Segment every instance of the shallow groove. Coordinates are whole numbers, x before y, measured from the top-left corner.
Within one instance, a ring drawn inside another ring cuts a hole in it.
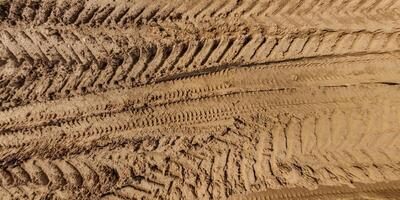
[[[400,193],[399,189],[398,182],[390,182],[388,183],[364,184],[356,184],[356,188],[342,187],[330,187],[328,186],[322,187],[316,190],[308,190],[299,188],[297,189],[274,190],[270,190],[267,192],[262,192],[255,194],[250,194],[244,197],[240,197],[239,199],[266,199],[270,200],[293,199],[316,199],[321,198],[328,199],[333,199],[338,196],[345,197],[356,197],[354,196],[377,198],[384,198],[387,196],[396,197]],[[231,199],[236,199],[235,197]]]

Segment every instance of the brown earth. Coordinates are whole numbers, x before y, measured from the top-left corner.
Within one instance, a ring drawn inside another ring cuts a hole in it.
[[[400,17],[400,1],[394,0],[161,0],[6,0],[0,2],[0,199],[267,199],[271,200],[286,199],[400,199]]]

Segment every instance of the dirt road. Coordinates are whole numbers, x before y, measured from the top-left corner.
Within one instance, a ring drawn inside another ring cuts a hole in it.
[[[0,199],[271,199],[400,199],[400,30],[400,1],[394,0],[198,0],[142,1],[116,0],[0,0]]]

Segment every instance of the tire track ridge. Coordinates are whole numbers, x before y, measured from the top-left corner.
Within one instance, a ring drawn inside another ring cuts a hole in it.
[[[352,45],[351,49],[343,51],[343,48],[337,48],[341,50],[324,52],[314,53],[308,50],[308,49],[315,45],[309,41],[305,43],[300,42],[300,46],[297,48],[299,38],[295,36],[287,36],[289,40],[283,39],[279,39],[275,45],[273,45],[267,57],[258,57],[270,44],[269,42],[259,42],[270,39],[263,36],[254,35],[244,36],[244,43],[240,42],[243,38],[233,38],[233,42],[229,46],[220,45],[219,39],[213,39],[207,40],[200,45],[192,45],[189,43],[176,45],[150,44],[146,47],[136,47],[124,46],[121,50],[127,48],[137,48],[141,49],[141,53],[137,55],[141,61],[127,71],[119,76],[128,77],[128,80],[121,79],[118,83],[119,87],[131,87],[137,85],[141,85],[151,82],[176,74],[212,68],[213,67],[234,65],[240,61],[244,64],[271,62],[297,58],[309,58],[317,56],[345,55],[355,53],[380,53],[382,48],[375,45],[371,42],[370,49],[365,50],[363,46],[356,45]],[[48,98],[52,96],[56,98],[61,98],[64,96],[73,96],[80,95],[80,91],[76,91],[81,81],[87,82],[89,80],[84,80],[84,74],[91,70],[95,77],[90,77],[91,81],[94,85],[86,85],[84,93],[91,93],[99,89],[116,87],[110,81],[120,66],[120,63],[127,59],[130,55],[126,54],[115,57],[105,51],[96,53],[91,50],[89,43],[90,41],[100,45],[100,42],[95,40],[78,40],[87,36],[75,33],[71,33],[71,37],[77,37],[73,40],[77,45],[70,45],[62,39],[62,35],[68,36],[68,33],[60,34],[61,46],[54,43],[49,46],[51,54],[42,54],[46,51],[43,46],[35,48],[25,46],[25,43],[16,43],[23,49],[29,49],[33,52],[36,52],[39,57],[23,53],[21,56],[13,54],[8,55],[10,59],[17,59],[18,63],[14,70],[19,70],[21,64],[18,60],[25,59],[31,60],[31,62],[26,64],[33,65],[33,62],[39,62],[48,60],[52,62],[60,58],[63,60],[55,66],[62,65],[66,65],[75,69],[73,74],[67,71],[52,72],[47,74],[53,77],[61,76],[66,77],[57,92],[52,89],[42,95],[35,93],[36,98]],[[385,51],[389,52],[396,51],[398,47],[397,43],[390,42],[385,38],[395,38],[399,33],[395,33],[392,37],[370,37],[369,39],[375,43],[384,40],[391,44],[391,47],[387,47]],[[37,31],[32,32],[39,34],[41,38],[34,38],[42,40],[44,44],[54,40],[59,36],[50,36],[48,37]],[[39,78],[33,82],[39,82],[36,86],[32,86],[34,91],[41,91],[35,88],[46,88],[44,78]],[[80,60],[79,47],[90,55],[84,63]],[[173,62],[167,62],[171,55],[177,55]],[[249,45],[254,43],[261,44],[258,48],[253,48]],[[329,46],[330,40],[323,39],[322,43]],[[369,33],[358,32],[356,33],[346,33],[346,35],[357,34],[371,34]],[[246,53],[249,55],[243,55],[244,49],[253,51]],[[324,35],[315,34],[316,37],[325,37],[330,35]],[[11,99],[22,99],[17,94]],[[93,70],[87,65],[94,65]],[[181,52],[176,54],[170,54],[177,51]],[[181,51],[182,46],[188,46]],[[113,63],[113,59],[117,61],[117,64]],[[198,54],[204,51],[204,55]],[[199,68],[200,63],[204,64]],[[204,43],[211,44],[205,46]],[[153,61],[156,57],[158,61]],[[318,44],[320,47],[325,45]],[[171,67],[175,70],[170,71]],[[17,89],[16,94],[20,93]],[[315,36],[309,36],[308,39]],[[161,71],[165,73],[156,73]],[[382,36],[386,36],[383,32]],[[302,49],[300,53],[298,49]],[[213,58],[217,58],[216,62]]]
[[[195,124],[204,123],[208,123],[217,120],[225,120],[240,113],[246,114],[246,113],[250,114],[254,110],[264,109],[262,104],[248,106],[244,105],[239,108],[233,108],[229,106],[222,106],[226,108],[215,110],[201,110],[197,111],[189,110],[186,111],[182,110],[182,112],[188,112],[190,117],[189,119],[179,119],[166,113],[165,117],[150,118],[148,125],[142,123],[147,120],[139,120],[143,117],[139,116],[135,117],[136,115],[142,113],[148,115],[146,112],[153,113],[153,111],[147,110],[149,111],[143,110],[143,111],[119,114],[118,119],[114,117],[101,120],[93,118],[94,121],[89,123],[78,123],[68,128],[71,135],[61,138],[57,135],[64,135],[62,130],[57,131],[54,127],[47,130],[34,131],[31,137],[34,138],[48,137],[49,131],[56,136],[49,140],[49,144],[59,145],[62,140],[76,138],[86,138],[90,140],[101,137],[103,134],[117,131],[126,131],[131,130],[136,127],[149,126],[157,127],[165,123],[176,123],[187,126],[191,126]],[[20,145],[24,146],[29,145],[31,139],[28,138],[28,141],[19,141],[16,143],[9,146],[9,142],[15,141],[11,139],[19,134],[15,134],[2,137],[11,137],[2,141],[9,141],[4,148],[19,148]],[[289,102],[284,105],[276,105],[282,109],[286,104],[299,106],[305,103],[300,102]],[[111,122],[111,123],[116,125],[112,127],[103,125],[107,124],[104,120]],[[136,119],[139,121],[136,122],[124,120],[123,118]],[[354,97],[343,101],[354,101]],[[336,99],[335,108],[340,101]],[[46,149],[50,149],[50,146],[46,144]],[[83,129],[86,134],[81,134]],[[306,107],[305,111],[311,109]],[[365,98],[370,100],[370,96]],[[185,105],[179,105],[180,108]],[[34,149],[40,149],[38,146]],[[328,105],[326,101],[324,105]],[[122,122],[120,124],[116,121]],[[81,141],[86,141],[82,139]]]
[[[223,5],[230,4],[235,6],[231,9],[223,9],[219,3],[206,0],[195,2],[175,1],[169,5],[162,1],[146,1],[138,3],[132,3],[126,0],[97,2],[93,0],[87,0],[84,2],[75,1],[71,2],[65,0],[47,1],[42,0],[38,1],[16,1],[8,2],[3,6],[6,17],[1,21],[6,21],[11,24],[16,23],[22,23],[38,25],[51,24],[73,25],[76,26],[92,26],[92,27],[109,25],[120,26],[138,26],[150,24],[152,21],[160,24],[172,22],[194,23],[195,24],[205,19],[212,19],[216,13],[225,20],[237,19],[241,21],[246,21],[244,16],[251,16],[256,18],[258,24],[270,26],[274,25],[274,21],[281,26],[286,23],[289,26],[302,27],[305,25],[309,27],[331,27],[332,23],[317,20],[315,16],[319,16],[326,19],[331,17],[336,22],[334,26],[339,27],[350,27],[349,24],[358,25],[355,21],[361,16],[370,15],[375,17],[365,17],[363,21],[366,24],[386,24],[379,19],[382,19],[395,24],[396,20],[391,20],[385,16],[393,13],[399,7],[395,3],[389,2],[382,4],[378,2],[369,1],[362,4],[359,3],[354,6],[348,6],[358,1],[342,1],[340,5],[328,4],[321,6],[319,0],[307,1],[311,7],[302,12],[301,11],[306,3],[301,3],[301,1],[271,1],[269,7],[260,15],[259,10],[255,8],[264,6],[265,2],[248,0],[242,2],[238,2],[231,0],[226,1]],[[167,7],[172,11],[165,13],[159,12]],[[299,23],[300,18],[307,19]],[[342,20],[347,17],[352,19],[348,20]]]
[[[99,162],[102,164],[100,166],[95,168],[100,171],[103,169],[105,169],[106,174],[101,173],[103,177],[107,177],[108,174],[120,174],[119,167],[115,165],[115,162],[113,162],[113,160],[118,158],[124,158],[124,156],[119,153],[115,154],[110,154],[108,155],[113,155],[112,157],[106,156],[109,154],[104,154],[104,156],[103,157],[101,153],[96,160],[97,160],[96,163]],[[61,170],[63,176],[66,176],[64,179],[66,180],[70,180],[71,177],[66,177],[68,176],[66,172],[66,168],[62,167],[65,165],[61,165],[59,169]],[[115,182],[111,179],[104,179],[111,183],[115,185],[117,185],[116,183],[119,181]],[[60,182],[65,185],[72,183],[69,181],[65,181],[67,182]],[[123,159],[121,159],[122,163],[118,161],[118,165],[124,166],[124,164],[123,164]],[[147,160],[143,160],[144,162],[148,162],[149,165],[151,165],[151,161]],[[217,145],[218,148],[225,148],[220,145],[216,144],[213,145]],[[239,127],[238,130],[239,132],[244,130],[242,129],[244,128]],[[131,164],[135,162],[130,162],[131,159],[130,159],[126,161]],[[240,143],[241,146],[244,145],[244,141]],[[114,164],[107,166],[108,164],[106,163],[114,163]],[[189,193],[189,191],[187,188],[181,187],[184,190],[188,190]],[[166,185],[163,185],[164,189],[160,188],[163,190],[165,190]],[[56,161],[56,163],[59,167],[59,161]],[[208,176],[205,174],[199,174],[202,176]],[[118,175],[118,177],[124,178],[124,176]],[[156,189],[152,189],[148,191],[156,191]],[[289,198],[290,196],[285,195],[284,197]],[[83,155],[82,159],[88,156]],[[115,150],[113,151],[120,152],[119,150]],[[102,191],[106,191],[110,189],[106,189]],[[183,147],[178,145],[177,145],[177,147]],[[102,168],[101,166],[106,166],[106,167]],[[214,143],[210,143],[210,145],[212,144]],[[228,137],[228,135],[225,136]],[[212,147],[214,146],[209,146]],[[55,161],[50,161],[53,162]],[[66,161],[61,161],[64,162]],[[225,170],[224,168],[223,171]],[[208,173],[210,172],[205,172]],[[58,176],[53,176],[56,177]]]
[[[182,91],[171,91],[164,93],[154,93],[147,97],[141,100],[141,98],[136,99],[124,98],[117,101],[118,103],[114,109],[118,108],[123,110],[125,106],[133,106],[134,108],[138,108],[142,107],[143,103],[146,101],[154,102],[147,105],[151,105],[155,103],[156,105],[165,101],[170,101],[168,100],[170,97],[172,102],[195,95],[203,96],[209,92],[215,92],[219,90],[225,90],[231,87],[235,87],[234,85],[228,86],[223,83],[218,83],[218,81],[213,85],[207,86],[204,88],[187,88]],[[344,76],[344,74],[340,76],[332,74],[326,77],[317,76],[313,77],[313,76],[297,77],[297,82],[293,82],[294,85],[291,87],[300,87],[304,84],[304,86],[310,85],[314,82],[320,84],[322,84],[317,82],[324,81],[328,81],[328,85],[334,83],[329,83],[330,80],[339,79],[347,80],[348,79],[355,79],[355,77],[348,77]],[[233,75],[238,74],[243,74],[243,73],[251,75],[252,73],[260,70],[263,71],[269,71],[273,72],[275,69],[273,68],[270,69],[262,67],[256,67],[252,68],[247,68],[235,69],[221,73],[211,74],[203,78],[221,77],[220,76],[224,77],[231,73]],[[286,80],[264,81],[268,79],[269,75],[265,75],[266,77],[261,76],[258,78],[251,81],[258,85],[265,85],[272,88],[277,88],[282,87],[279,85],[286,84],[287,88],[292,81],[291,74],[287,74],[290,80]],[[322,65],[316,65],[319,67],[308,65],[311,69],[304,68],[304,71],[310,73],[314,70],[319,70],[323,69],[328,66],[324,64]],[[379,82],[377,77],[385,77],[385,79],[390,78],[386,73],[379,75],[381,70],[376,70],[376,75],[373,75],[374,79]],[[99,109],[103,109],[103,106],[99,107],[102,103],[95,107],[97,108],[93,107],[88,110],[95,109],[89,112],[93,113],[102,113]],[[17,113],[18,108],[7,112],[3,112],[5,119],[13,113]],[[47,119],[50,117],[54,119],[52,114],[48,114],[44,115],[44,113],[39,117],[42,119]],[[197,78],[192,80],[193,79],[181,80],[186,82],[191,81],[201,80],[202,76]],[[8,119],[9,122],[5,123],[5,121],[1,122],[3,129],[8,123],[8,126],[12,125]],[[173,82],[158,85],[162,88],[164,84],[165,85],[174,84],[174,80]],[[134,93],[130,96],[137,96],[134,91],[129,92],[127,89],[128,94]],[[290,70],[295,74],[297,74],[296,69],[288,68]],[[12,120],[14,125],[13,126],[17,125],[18,120]],[[106,98],[110,98],[114,94],[110,94],[110,97],[103,96]],[[362,83],[364,82],[359,82],[357,78],[355,83]],[[72,113],[66,113],[61,115],[69,115]],[[359,80],[366,81],[365,77]],[[31,106],[37,107],[41,105],[40,104]],[[363,67],[359,69],[362,69],[367,66],[359,65]],[[15,119],[21,118],[26,116],[20,116]],[[244,79],[242,80],[248,83],[248,80]],[[51,103],[45,107],[51,106],[51,104],[57,104]],[[64,106],[63,108],[69,109],[68,107]],[[26,110],[23,106],[21,110]],[[279,70],[282,74],[284,71]],[[345,68],[342,65],[341,68]],[[243,79],[237,79],[238,81]],[[64,105],[69,102],[65,102]],[[144,87],[143,89],[148,88]],[[121,96],[116,94],[114,95]],[[34,114],[30,113],[29,115]],[[282,68],[280,67],[276,69]],[[107,102],[103,102],[108,104]],[[33,117],[33,115],[29,117]],[[44,117],[47,115],[48,117]],[[123,103],[120,105],[118,104]]]

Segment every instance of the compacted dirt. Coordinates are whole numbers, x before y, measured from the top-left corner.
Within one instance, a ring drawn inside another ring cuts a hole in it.
[[[328,199],[354,200],[363,199],[400,199],[400,1],[394,0],[96,0],[1,0],[0,5],[0,199],[263,199],[267,200]]]

